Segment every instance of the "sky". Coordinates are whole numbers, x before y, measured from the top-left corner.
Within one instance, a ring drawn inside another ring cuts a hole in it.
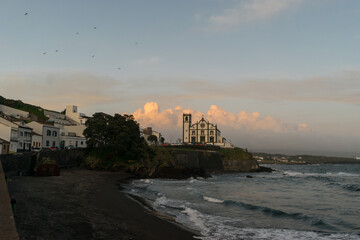
[[[182,113],[193,113],[193,121],[199,121],[202,116],[218,126],[223,136],[234,145],[253,151],[293,154],[309,154],[352,157],[360,155],[360,13],[360,0],[174,0],[108,0],[104,1],[96,0],[2,0],[0,6],[0,95],[7,98],[20,100],[52,110],[61,111],[68,105],[73,104],[79,106],[79,111],[90,116],[96,112],[133,114],[142,127],[152,126],[156,131],[160,131],[168,142],[174,142],[182,136]]]

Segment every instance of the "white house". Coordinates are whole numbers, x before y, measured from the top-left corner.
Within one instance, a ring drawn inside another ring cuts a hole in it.
[[[0,138],[1,138],[9,142],[10,142],[10,151],[8,152],[12,153],[20,151],[30,151],[31,149],[31,139],[32,129],[25,125],[15,123],[3,118],[0,118]]]
[[[26,125],[24,121],[20,121],[22,122],[14,122],[19,126],[18,129],[18,150],[16,151],[29,151],[31,150],[32,140],[32,128],[31,128],[27,126]]]
[[[43,139],[42,135],[38,134],[34,132],[32,134],[32,150],[40,150],[42,147],[42,139]]]
[[[0,138],[0,155],[3,154],[9,154],[10,143],[9,142],[5,140]]]
[[[77,106],[73,105],[69,105],[67,106],[66,107],[65,116],[78,123],[84,125],[88,117],[85,116],[85,114],[81,113],[78,112],[78,110]]]
[[[3,112],[5,115],[10,116],[17,118],[25,118],[29,117],[29,112],[24,111],[20,110],[10,107],[3,105],[0,104],[0,112]]]
[[[191,114],[183,114],[183,143],[188,144],[209,144],[218,146],[223,147],[229,147],[229,148],[233,147],[231,144],[227,143],[225,138],[221,136],[221,133],[217,126],[207,121],[203,118],[200,121],[193,123],[192,122]]]
[[[59,127],[53,126],[48,124],[44,124],[33,121],[33,122],[28,123],[27,126],[31,127],[35,133],[42,136],[42,142],[41,144],[42,148],[58,147],[59,149],[60,145],[60,131]]]
[[[86,128],[86,126],[85,125],[65,126],[61,125],[57,125],[60,129],[60,148],[66,148],[70,147],[81,148],[86,148],[86,139],[83,134],[83,132]]]
[[[47,122],[51,122],[55,124],[68,125],[74,125],[79,124],[73,120],[70,119],[65,116],[65,114],[60,113],[48,110],[44,110],[44,115],[49,118],[48,119]]]

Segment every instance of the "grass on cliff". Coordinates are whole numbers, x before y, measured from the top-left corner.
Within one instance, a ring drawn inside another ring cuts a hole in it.
[[[246,160],[253,159],[253,156],[248,152],[247,151],[240,148],[234,148],[232,149],[221,149],[217,150],[221,155],[223,160]]]
[[[47,118],[48,119],[44,114],[44,112],[42,108],[38,106],[35,106],[30,104],[24,103],[20,100],[17,100],[7,99],[1,96],[0,97],[0,104],[10,107],[28,112],[32,115],[37,117],[38,121],[42,122],[46,122]]]
[[[133,168],[142,167],[150,168],[154,166],[159,167],[168,167],[173,165],[173,157],[170,149],[160,147],[152,146],[148,146],[147,153],[142,160],[138,160],[126,159],[118,155],[111,148],[95,149],[91,150],[86,156],[82,164],[82,166],[89,169],[98,170],[116,170]]]

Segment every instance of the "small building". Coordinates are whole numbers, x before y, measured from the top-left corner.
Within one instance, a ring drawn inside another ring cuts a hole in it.
[[[32,139],[32,128],[31,128],[27,126],[26,125],[24,121],[20,121],[22,122],[14,122],[19,126],[18,131],[18,152],[29,151],[31,151]]]
[[[83,134],[84,130],[87,129],[85,125],[65,126],[61,125],[57,125],[60,129],[60,148],[86,148],[87,144],[86,143],[86,139]]]
[[[41,144],[42,148],[48,148],[55,147],[59,148],[60,144],[60,140],[59,135],[60,137],[60,131],[59,127],[53,126],[48,124],[44,124],[33,121],[33,122],[28,123],[27,126],[32,128],[35,133],[41,136],[42,136],[42,142]]]
[[[33,151],[40,150],[42,147],[42,135],[41,135],[37,133],[33,132],[32,137],[32,147],[31,147]]]
[[[78,112],[78,107],[74,105],[70,105],[66,106],[65,116],[68,118],[69,118],[74,121],[78,124],[80,124],[84,125],[86,122],[88,118],[85,114],[81,113]]]
[[[11,153],[9,152],[10,150],[10,142],[9,142],[5,140],[0,138],[0,155],[3,155]]]
[[[157,132],[152,129],[152,127],[147,127],[143,129],[140,129],[140,136],[144,138],[148,144],[154,144],[148,141],[148,137],[152,135],[156,136],[157,138],[157,142],[155,144],[159,144],[161,141],[161,137],[162,137],[161,133]]]
[[[29,116],[29,112],[24,111],[10,107],[0,104],[0,112],[4,113],[5,115],[10,116],[16,118],[28,118]]]

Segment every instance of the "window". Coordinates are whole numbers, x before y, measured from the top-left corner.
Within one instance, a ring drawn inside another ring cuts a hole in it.
[[[213,143],[214,143],[214,137],[210,137],[210,142]]]
[[[214,132],[212,131],[210,131],[210,135],[214,135]]]
[[[192,131],[192,135],[195,135],[195,131]]]
[[[185,120],[186,121],[188,121],[188,117],[186,115]]]
[[[19,132],[20,136],[23,136],[23,132],[21,131]]]
[[[47,130],[47,136],[51,136],[51,131],[49,130]]]
[[[83,141],[81,141],[81,145],[83,145]]]
[[[52,143],[52,147],[55,147],[56,142],[54,140]]]
[[[4,151],[6,151],[6,145],[4,145],[3,148]]]
[[[47,148],[50,144],[48,140],[47,139],[46,143]]]
[[[55,131],[54,130],[52,136],[56,137],[57,136],[57,132]]]
[[[204,131],[202,129],[201,134],[202,135],[204,135]]]

